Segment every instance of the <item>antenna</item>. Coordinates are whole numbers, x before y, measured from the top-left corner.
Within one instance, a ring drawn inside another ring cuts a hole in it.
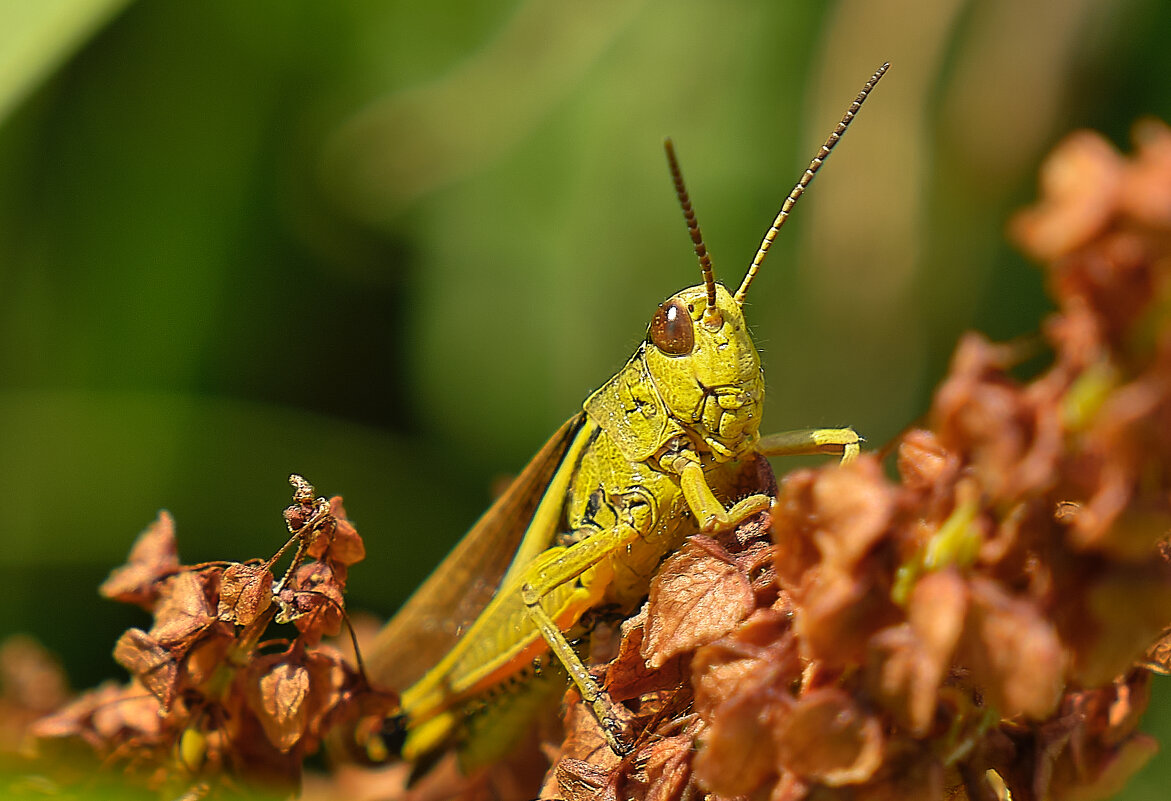
[[[866,83],[843,117],[812,160],[799,181],[790,193],[763,239],[753,260],[734,298],[737,304],[742,306],[748,290],[779,230],[789,215],[792,209],[850,124],[871,91],[891,65],[887,62],[880,67]]]
[[[718,321],[716,306],[716,288],[710,255],[704,243],[694,211],[687,192],[671,139],[667,138],[663,141],[677,196],[683,211],[686,223],[700,264],[707,295],[707,302],[704,315],[704,322],[710,324]]]

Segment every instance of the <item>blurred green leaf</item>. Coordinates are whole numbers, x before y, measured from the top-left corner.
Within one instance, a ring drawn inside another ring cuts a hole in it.
[[[128,4],[128,0],[4,0],[0,4],[0,123],[4,121],[14,108],[97,30]]]

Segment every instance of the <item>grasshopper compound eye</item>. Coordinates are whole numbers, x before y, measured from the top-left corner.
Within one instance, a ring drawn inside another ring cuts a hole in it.
[[[690,354],[694,344],[693,321],[683,301],[677,298],[667,303],[660,305],[651,321],[649,339],[652,344],[665,354],[675,356]]]

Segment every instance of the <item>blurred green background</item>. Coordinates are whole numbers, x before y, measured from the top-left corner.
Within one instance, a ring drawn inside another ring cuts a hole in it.
[[[96,586],[162,506],[175,513],[184,561],[266,556],[282,541],[289,472],[302,472],[325,494],[343,494],[370,554],[351,574],[352,604],[386,614],[397,605],[485,507],[493,478],[516,470],[634,350],[658,301],[699,277],[661,153],[662,137],[674,137],[718,275],[734,285],[783,197],[867,77],[885,59],[894,66],[782,234],[750,299],[749,318],[764,354],[770,397],[765,429],[851,424],[878,445],[923,413],[958,334],[973,326],[1001,339],[1033,331],[1047,308],[1039,274],[1004,242],[1005,219],[1034,196],[1039,158],[1067,131],[1094,126],[1125,147],[1132,120],[1147,113],[1171,119],[1171,6],[1161,0],[771,2],[667,0],[417,2],[2,0],[0,4],[0,481],[6,497],[0,559],[5,602],[0,634],[28,630],[62,655],[77,686],[120,674],[108,652],[121,629],[143,618],[96,597]],[[1163,798],[1171,757],[1159,758],[1124,797]],[[1159,682],[1147,729],[1171,736],[1171,693]]]

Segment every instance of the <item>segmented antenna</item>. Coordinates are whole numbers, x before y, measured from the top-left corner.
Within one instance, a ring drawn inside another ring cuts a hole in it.
[[[703,241],[696,217],[687,192],[671,139],[663,140],[676,192],[684,214],[689,233],[693,242],[695,251],[700,263],[707,294],[707,302],[705,312],[705,320],[716,311],[716,288],[710,255]]]
[[[790,212],[828,156],[848,127],[871,91],[891,65],[887,62],[878,69],[864,86],[841,120],[827,139],[783,204],[780,210],[762,241],[754,258],[734,298],[738,306],[743,304],[746,294],[777,234]]]

